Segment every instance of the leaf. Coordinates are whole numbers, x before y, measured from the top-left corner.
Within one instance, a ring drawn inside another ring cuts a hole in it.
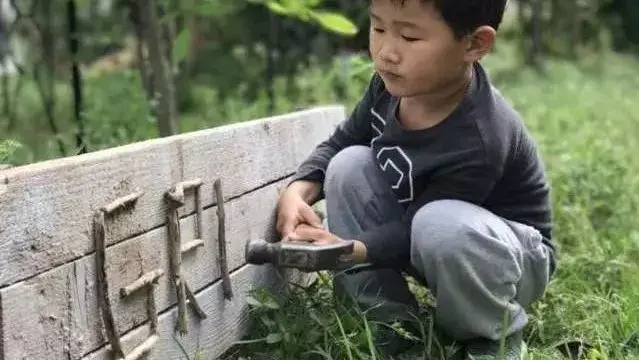
[[[316,313],[316,312],[311,310],[309,313],[309,315],[310,319],[314,320],[317,324],[323,327],[327,327],[326,326],[325,322],[321,319],[319,317]]]
[[[269,300],[265,301],[263,305],[268,308],[271,309],[276,310],[280,308],[279,304],[274,300],[272,299],[267,299]]]
[[[24,146],[20,143],[14,140],[8,139],[10,140],[0,140],[0,163],[5,161],[10,158],[15,151],[23,147]]]
[[[185,28],[179,33],[174,42],[172,51],[172,55],[174,63],[178,63],[188,55],[189,46],[191,39],[191,34],[189,29]]]
[[[268,317],[264,315],[260,317],[261,322],[266,326],[266,327],[271,328],[275,327],[276,323],[274,320],[268,318]]]
[[[314,19],[319,22],[321,26],[329,30],[339,34],[350,36],[357,34],[358,30],[356,25],[343,15],[337,13],[325,11],[313,11],[311,13]]]
[[[303,13],[308,10],[308,6],[305,1],[301,0],[279,0],[283,6],[289,10],[289,13],[299,14]]]
[[[270,11],[280,15],[289,15],[292,13],[291,9],[286,8],[281,4],[275,1],[268,1],[266,4]]]
[[[248,304],[253,306],[256,307],[262,307],[262,303],[258,301],[258,300],[251,296],[247,296],[246,299]]]
[[[324,1],[322,0],[307,0],[306,3],[306,5],[310,8],[314,8],[320,5]]]
[[[269,344],[273,344],[281,341],[282,339],[282,335],[279,333],[271,333],[273,334],[269,334],[266,338],[266,342]]]

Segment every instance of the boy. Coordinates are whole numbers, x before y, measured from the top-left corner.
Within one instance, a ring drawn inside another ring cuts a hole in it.
[[[285,239],[309,239],[318,243],[332,243],[347,240],[355,241],[355,251],[348,260],[356,263],[371,262],[378,268],[349,275],[335,275],[335,293],[350,295],[364,309],[375,308],[375,318],[384,321],[409,319],[418,306],[402,275],[402,271],[413,274],[431,290],[436,300],[435,325],[453,339],[465,344],[466,353],[473,356],[498,354],[501,334],[505,330],[508,359],[520,357],[521,333],[528,320],[525,308],[542,296],[555,268],[554,248],[551,242],[551,205],[543,165],[532,139],[518,115],[492,85],[479,60],[491,50],[507,0],[370,0],[370,51],[376,71],[364,95],[349,118],[301,164],[292,182],[279,199],[277,228]],[[320,198],[326,198],[327,230],[309,207]],[[506,329],[501,329],[505,313],[508,321]]]

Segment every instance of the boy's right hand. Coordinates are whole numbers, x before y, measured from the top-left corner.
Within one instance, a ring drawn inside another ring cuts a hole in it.
[[[281,194],[278,203],[277,220],[276,227],[283,238],[288,238],[295,230],[298,225],[303,224],[307,224],[314,227],[322,228],[323,226],[320,218],[308,203],[319,193],[319,184],[307,182],[297,182],[292,184]]]

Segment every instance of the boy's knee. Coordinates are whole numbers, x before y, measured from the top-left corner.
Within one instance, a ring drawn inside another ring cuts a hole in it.
[[[510,257],[513,261],[513,247],[505,241],[499,231],[500,220],[490,212],[476,205],[456,200],[442,200],[429,203],[420,209],[413,219],[411,235],[411,253],[413,264],[417,261],[436,261],[442,263],[458,263],[470,260],[475,261],[494,261],[497,256],[503,261]]]
[[[417,211],[413,219],[411,229],[411,252],[414,261],[417,256],[422,260],[422,255],[426,255],[431,258],[436,258],[443,259],[460,253],[464,247],[468,246],[468,226],[460,212],[462,208],[470,205],[460,201],[450,200],[439,200],[427,204]]]
[[[364,168],[373,164],[373,159],[371,149],[365,146],[356,145],[345,148],[333,156],[327,167],[325,178],[325,191],[329,192],[336,189],[343,189],[346,187],[355,186],[360,183]]]

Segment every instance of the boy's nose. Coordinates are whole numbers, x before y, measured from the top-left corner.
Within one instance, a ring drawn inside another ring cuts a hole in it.
[[[400,61],[400,57],[398,53],[389,45],[385,45],[380,48],[379,54],[380,60],[381,60],[386,63],[395,64],[396,64]]]

